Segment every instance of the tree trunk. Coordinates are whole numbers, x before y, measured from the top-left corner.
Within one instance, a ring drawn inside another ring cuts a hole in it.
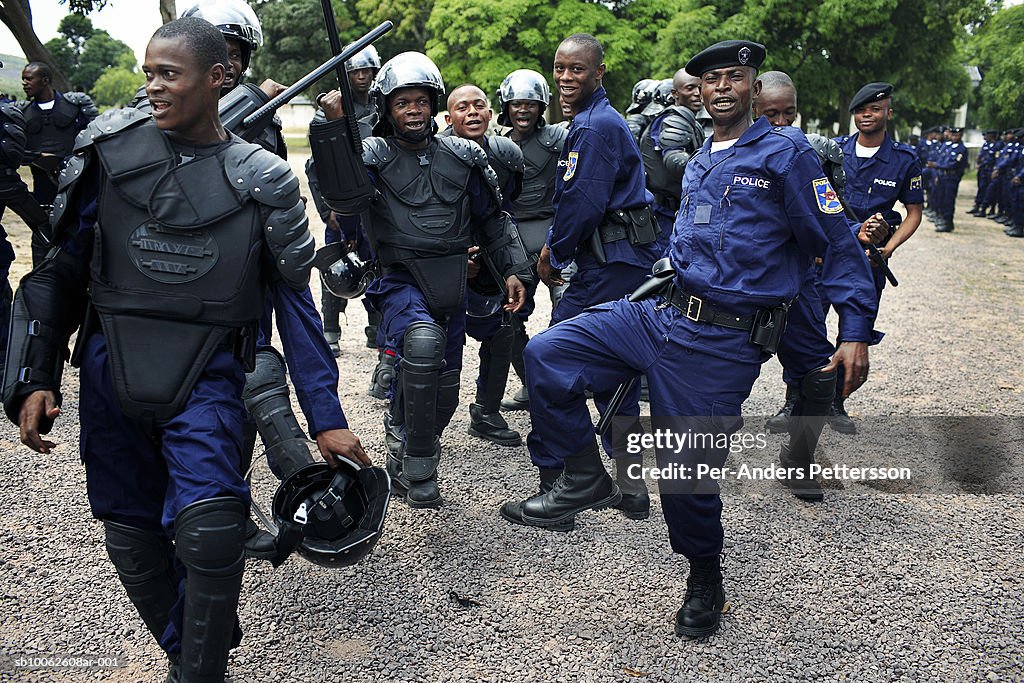
[[[30,4],[28,0],[4,0],[0,5],[0,19],[11,31],[17,40],[28,61],[42,61],[49,65],[52,73],[52,84],[57,90],[68,91],[69,83],[67,78],[36,34],[32,25]]]
[[[165,24],[177,18],[177,13],[175,0],[160,0],[160,10],[162,22]]]

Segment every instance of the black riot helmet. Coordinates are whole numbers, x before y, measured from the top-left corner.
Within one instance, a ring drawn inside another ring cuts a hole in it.
[[[673,87],[673,83],[672,79],[666,79],[661,81],[654,81],[652,86],[648,87],[651,93],[651,100],[640,113],[645,116],[655,116],[666,108],[674,103],[671,93]]]
[[[498,116],[498,124],[504,126],[512,126],[508,111],[508,103],[514,100],[526,100],[540,103],[540,115],[537,125],[539,127],[544,125],[544,113],[550,102],[551,95],[549,86],[543,75],[533,70],[527,69],[519,69],[508,74],[502,82],[498,90],[499,111]]]
[[[336,242],[324,246],[317,250],[314,260],[314,265],[319,270],[323,286],[336,296],[347,299],[357,298],[362,295],[375,276],[372,268],[355,253],[348,250],[342,242]]]
[[[194,16],[205,20],[217,27],[224,36],[241,40],[245,51],[242,57],[244,68],[248,68],[252,53],[263,45],[263,33],[259,19],[251,7],[240,0],[199,0],[199,2],[183,12],[181,18]]]
[[[348,72],[366,68],[373,68],[375,75],[382,65],[378,51],[373,45],[368,45],[354,56],[345,62],[345,70]]]
[[[278,488],[273,501],[274,520],[279,529],[297,525],[302,530],[302,539],[297,549],[300,555],[312,563],[327,567],[349,566],[369,555],[381,535],[390,497],[390,479],[386,471],[379,467],[359,467],[347,459],[339,456],[336,470],[322,462],[307,465],[285,479]]]
[[[642,79],[635,84],[632,91],[631,102],[625,113],[630,114],[638,113],[653,99],[653,86],[657,85],[658,81],[653,79]]]
[[[392,58],[381,67],[370,88],[369,95],[381,116],[373,131],[373,135],[381,137],[397,133],[391,120],[388,97],[399,89],[410,87],[424,87],[430,92],[431,104],[431,123],[428,135],[434,135],[437,131],[435,118],[440,110],[440,101],[445,93],[445,86],[438,67],[425,55],[417,52],[404,52]]]

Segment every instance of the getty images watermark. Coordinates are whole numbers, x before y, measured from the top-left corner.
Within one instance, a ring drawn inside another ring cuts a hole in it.
[[[772,444],[768,433],[696,431],[688,427],[684,429],[653,427],[647,431],[623,433],[625,450],[628,455],[638,455],[647,450],[654,450],[662,455],[658,466],[646,466],[640,463],[633,463],[626,469],[629,478],[657,481],[703,482],[731,480],[765,481],[802,480],[806,478],[839,481],[867,481],[910,480],[912,470],[908,467],[862,466],[812,463],[809,467],[785,467],[777,462],[762,464],[751,462],[725,463],[723,457],[704,460],[699,456],[717,452],[722,455],[728,453],[734,457],[741,453],[751,454],[779,447]]]

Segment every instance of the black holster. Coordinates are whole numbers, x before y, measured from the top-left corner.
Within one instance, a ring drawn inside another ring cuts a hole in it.
[[[754,315],[754,322],[750,332],[750,342],[755,345],[760,346],[765,353],[776,354],[784,332],[791,302],[787,302],[773,308],[759,309]]]

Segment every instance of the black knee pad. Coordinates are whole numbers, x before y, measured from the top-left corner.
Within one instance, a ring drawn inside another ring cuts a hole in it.
[[[175,544],[177,557],[190,570],[210,577],[225,577],[240,573],[244,565],[244,543],[246,530],[247,510],[245,503],[241,499],[230,497],[218,497],[192,503],[180,511],[175,520]]]
[[[436,370],[440,370],[443,365],[447,339],[444,330],[438,324],[431,322],[418,321],[411,324],[407,329],[404,337],[402,367],[425,372]]]
[[[802,381],[800,386],[801,400],[801,416],[824,416],[828,414],[829,407],[834,399],[836,391],[837,370],[826,371],[822,369],[817,369],[807,374]]]
[[[128,585],[140,584],[160,576],[166,572],[170,565],[170,541],[158,533],[151,531],[104,520],[105,542],[108,555],[113,563],[122,582]]]

